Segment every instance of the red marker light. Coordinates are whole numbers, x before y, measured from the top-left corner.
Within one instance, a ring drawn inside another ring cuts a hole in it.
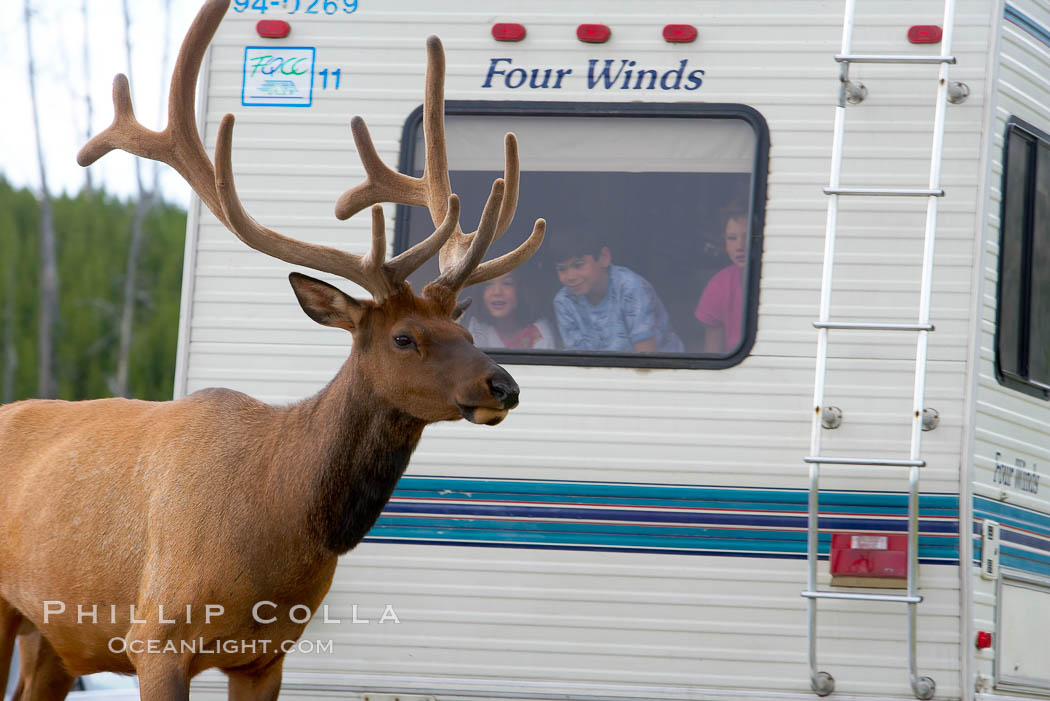
[[[256,25],[256,31],[260,37],[277,39],[287,37],[290,31],[290,25],[287,21],[281,20],[259,20]]]
[[[611,31],[608,26],[601,24],[582,24],[577,27],[576,33],[578,40],[588,43],[602,43],[607,42],[611,35]]]
[[[926,44],[939,43],[942,38],[942,30],[940,26],[934,25],[916,25],[909,28],[907,33],[907,37],[910,42],[916,44]]]
[[[669,24],[664,27],[662,34],[666,42],[673,43],[690,43],[696,40],[698,35],[698,31],[694,26],[686,24]]]
[[[492,26],[491,31],[492,37],[498,41],[515,42],[523,40],[526,35],[526,29],[522,24],[514,23],[497,23]]]
[[[978,631],[976,638],[976,647],[981,650],[989,648],[992,646],[992,633],[984,631]]]

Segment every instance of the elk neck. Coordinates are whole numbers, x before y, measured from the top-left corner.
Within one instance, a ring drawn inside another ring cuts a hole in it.
[[[353,352],[333,381],[315,396],[291,408],[288,417],[305,441],[296,441],[297,463],[303,467],[300,476],[307,532],[328,552],[341,555],[356,546],[374,524],[406,468],[427,422],[405,413],[381,399],[358,370],[357,355]]]

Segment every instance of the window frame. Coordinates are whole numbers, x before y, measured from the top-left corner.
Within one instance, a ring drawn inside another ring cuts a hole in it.
[[[509,364],[597,367],[657,368],[662,369],[723,369],[737,365],[750,355],[756,337],[761,268],[761,257],[766,208],[769,148],[770,144],[768,125],[760,113],[749,105],[730,103],[613,103],[591,102],[450,100],[445,102],[445,115],[457,116],[578,117],[716,119],[743,119],[755,132],[755,154],[751,172],[750,197],[751,201],[749,255],[747,274],[747,292],[742,329],[742,342],[732,354],[718,357],[704,356],[693,353],[628,353],[604,351],[484,349],[498,362]],[[421,104],[408,116],[402,131],[399,165],[400,173],[412,174],[417,135],[423,118],[423,108]],[[398,204],[394,242],[395,254],[407,250],[409,219],[417,208]]]
[[[1009,149],[1012,134],[1020,132],[1031,138],[1034,144],[1026,163],[1028,170],[1024,184],[1025,203],[1022,215],[1021,251],[1020,312],[1017,346],[1011,349],[1019,358],[1023,348],[1026,360],[1031,337],[1032,309],[1032,269],[1033,261],[1035,200],[1039,174],[1036,165],[1041,142],[1050,149],[1050,134],[1015,116],[1010,116],[1006,122],[1002,155],[1003,165],[1000,192],[999,225],[996,295],[996,317],[994,340],[995,358],[994,362],[996,378],[1001,385],[1019,392],[1050,401],[1050,386],[1030,378],[1028,363],[1024,363],[1024,375],[1005,370],[1002,366],[1001,331],[1003,320],[1003,286],[1005,258],[1003,254],[1006,234],[1005,227],[1010,167]]]

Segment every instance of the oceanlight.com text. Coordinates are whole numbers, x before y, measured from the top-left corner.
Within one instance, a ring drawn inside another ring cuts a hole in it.
[[[193,640],[143,640],[137,639],[129,641],[123,638],[116,637],[109,640],[108,647],[113,654],[123,654],[128,653],[136,655],[147,654],[225,654],[229,655],[264,654],[274,650],[279,650],[283,653],[316,654],[333,654],[335,645],[332,640],[323,641],[317,640],[224,640],[220,641],[201,638]]]

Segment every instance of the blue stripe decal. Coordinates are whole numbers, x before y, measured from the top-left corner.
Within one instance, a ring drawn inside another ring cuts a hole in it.
[[[975,496],[974,501],[974,512],[976,517],[989,518],[1002,524],[1039,533],[1050,536],[1050,516],[1033,510],[997,501],[983,497]]]
[[[1034,20],[1012,6],[1007,4],[1004,9],[1004,18],[1018,26],[1046,45],[1050,47],[1050,30],[1044,27]]]
[[[568,501],[586,497],[589,504],[604,499],[611,503],[625,499],[634,505],[650,498],[663,505],[698,506],[709,505],[714,508],[730,503],[778,504],[803,513],[807,510],[808,494],[805,490],[768,488],[760,489],[680,485],[654,485],[650,484],[549,481],[538,482],[502,479],[473,479],[438,477],[404,477],[398,485],[397,495],[406,497],[419,496],[430,498],[436,493],[449,498],[472,498],[482,495],[513,497],[523,501],[526,495],[542,495],[544,501]],[[894,492],[862,492],[826,491],[821,493],[821,504],[827,506],[863,506],[876,509],[881,507],[900,508],[902,495]],[[957,515],[958,497],[953,494],[923,494],[923,513],[928,509],[945,511],[948,516]]]
[[[667,513],[656,511],[629,510],[579,509],[541,506],[467,505],[439,505],[424,503],[391,503],[385,510],[386,514],[401,513],[437,514],[460,517],[489,515],[505,517],[570,519],[668,523],[753,526],[767,528],[807,528],[807,516],[770,515],[758,513],[703,513],[674,511]],[[874,520],[872,518],[840,517],[820,517],[820,528],[843,530],[872,530],[896,532],[907,532],[907,523],[897,519]],[[920,529],[925,532],[957,534],[957,522],[921,520]]]
[[[429,539],[414,540],[410,539],[397,539],[375,538],[370,537],[365,540],[371,542],[395,544],[437,545],[448,546],[477,547],[574,551],[585,550],[592,552],[640,552],[636,549],[615,547],[592,547],[582,548],[574,546],[561,546],[545,544],[513,543],[495,543],[444,541],[438,543]],[[714,551],[699,553],[692,551],[668,549],[647,549],[641,552],[651,554],[695,555],[755,558],[804,560],[807,556],[788,554],[772,554],[753,552],[720,552]],[[940,561],[927,561],[920,558],[920,563],[927,564],[946,564]],[[820,559],[827,560],[826,556]]]
[[[975,562],[979,564],[981,555],[981,524],[987,519],[1000,523],[1000,566],[1037,574],[1050,576],[1050,516],[1030,509],[979,496],[974,496],[974,521],[973,526]]]
[[[1010,542],[1025,546],[1050,553],[1050,535],[1033,535],[1028,533],[1020,532],[1014,530],[1007,525],[1005,528],[1001,528],[1000,535],[1000,542]],[[976,518],[973,527],[973,532],[975,537],[975,541],[979,543],[982,534],[981,525],[982,518]],[[1004,525],[1000,522],[1000,526]]]
[[[1000,546],[1000,566],[1016,569],[1031,573],[1050,576],[1050,559],[1034,557],[1030,552],[1020,552],[1013,549]]]
[[[1050,538],[1036,536],[1015,532],[1008,528],[1004,531],[1000,531],[1000,542],[1010,542],[1029,547],[1035,549],[1050,553]]]
[[[371,542],[625,552],[692,554],[799,559],[806,557],[808,491],[789,489],[755,489],[681,485],[412,477],[403,477],[389,504],[366,539]],[[904,493],[827,491],[821,494],[819,554],[825,560],[830,546],[830,531],[898,533],[907,532],[907,497]],[[934,564],[958,564],[958,496],[950,494],[921,494],[919,561]]]

